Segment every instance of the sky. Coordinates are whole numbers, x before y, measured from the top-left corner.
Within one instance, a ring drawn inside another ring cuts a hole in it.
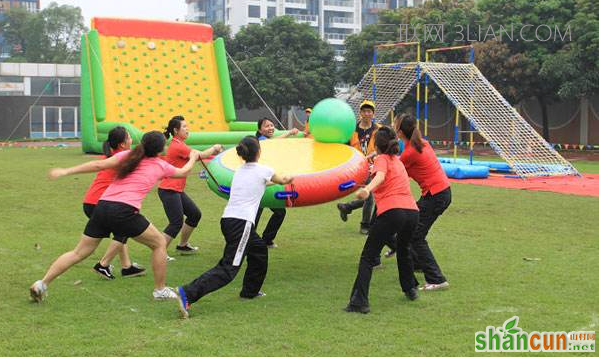
[[[147,19],[174,20],[176,19],[183,20],[187,11],[187,6],[184,0],[41,0],[41,9],[47,7],[51,2],[55,2],[61,5],[70,5],[80,7],[85,18],[85,23],[88,28],[90,25],[90,21],[92,17],[110,17],[133,18]]]

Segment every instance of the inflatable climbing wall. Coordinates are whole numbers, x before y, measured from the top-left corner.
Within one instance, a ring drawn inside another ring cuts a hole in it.
[[[82,37],[81,119],[83,152],[101,152],[102,143],[111,129],[118,125],[125,126],[137,144],[144,132],[164,129],[170,118],[176,115],[184,115],[191,133],[187,141],[190,146],[201,149],[216,143],[232,145],[238,142],[243,136],[253,134],[257,123],[237,122],[224,43],[222,39],[213,40],[212,27],[205,24],[102,18],[93,18],[91,31]]]

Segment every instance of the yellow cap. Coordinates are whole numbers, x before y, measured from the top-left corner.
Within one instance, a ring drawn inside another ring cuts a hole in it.
[[[370,107],[374,110],[375,110],[375,106],[374,102],[373,102],[369,100],[365,100],[361,103],[360,107],[361,111],[363,107]]]

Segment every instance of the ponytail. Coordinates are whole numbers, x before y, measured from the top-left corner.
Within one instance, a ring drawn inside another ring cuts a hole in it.
[[[145,152],[144,147],[141,143],[134,148],[136,149],[131,150],[127,157],[122,161],[120,163],[117,167],[117,178],[121,179],[124,178],[136,169],[139,164],[145,156]]]
[[[183,116],[174,116],[169,122],[167,127],[163,133],[166,139],[168,139],[173,136],[174,136],[174,130],[176,129],[180,129],[181,127],[181,122],[185,120]]]
[[[394,124],[395,130],[398,132],[402,132],[405,137],[409,140],[411,146],[417,150],[417,152],[422,153],[423,148],[424,144],[421,133],[417,125],[417,121],[412,115],[408,114],[402,114],[397,116],[396,116]]]
[[[377,149],[380,154],[396,155],[399,154],[399,146],[397,136],[394,130],[387,126],[383,126],[379,128],[375,137],[375,145]]]
[[[236,153],[246,162],[256,162],[258,154],[260,150],[260,144],[257,138],[253,136],[245,136],[236,147]]]
[[[125,128],[121,126],[117,126],[110,130],[107,140],[103,143],[102,147],[104,155],[108,158],[112,156],[114,150],[118,149],[121,144],[127,140],[128,134]]]
[[[166,139],[163,134],[157,131],[152,131],[143,135],[140,144],[135,147],[119,164],[116,169],[117,173],[117,178],[120,179],[124,178],[135,170],[143,159],[146,158],[156,157],[159,153],[163,151]]]

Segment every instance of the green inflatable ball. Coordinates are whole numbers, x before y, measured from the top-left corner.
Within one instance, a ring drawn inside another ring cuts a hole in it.
[[[316,141],[326,143],[340,143],[344,144],[349,141],[356,127],[356,121],[354,113],[352,109],[345,101],[334,98],[329,98],[320,101],[314,107],[310,116],[310,131]]]

